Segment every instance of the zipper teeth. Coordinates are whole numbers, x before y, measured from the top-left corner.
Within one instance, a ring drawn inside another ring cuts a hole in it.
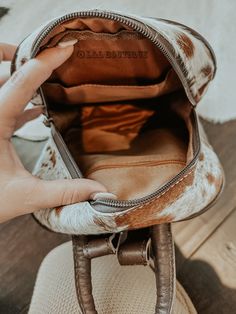
[[[126,37],[130,38],[131,37],[136,39],[139,38],[143,38],[143,35],[137,32],[134,33],[133,31],[127,32],[129,31],[123,30],[113,34],[107,33],[105,33],[99,32],[95,34],[99,35],[99,38],[105,39],[109,38],[110,39],[118,37]],[[76,30],[68,30],[70,31],[65,31],[65,34],[60,38],[64,38],[63,39],[68,35],[73,36],[72,39],[75,35],[79,40],[84,40],[84,38],[88,38],[91,39],[91,36],[95,33],[89,30],[80,31]],[[46,46],[48,48],[53,47],[55,44],[55,42],[53,42]],[[56,44],[58,41],[57,39],[57,41]]]
[[[160,195],[166,190],[167,190],[173,186],[178,182],[184,177],[190,173],[195,165],[198,159],[199,154],[201,149],[200,145],[199,130],[197,120],[198,119],[196,114],[194,110],[193,113],[193,117],[194,127],[196,131],[196,138],[193,143],[195,153],[193,159],[188,163],[184,169],[183,169],[174,177],[168,182],[156,191],[155,191],[147,196],[134,200],[122,201],[105,199],[103,200],[99,200],[92,202],[93,204],[106,205],[113,207],[129,207],[139,205],[147,202]]]
[[[65,165],[67,165],[65,155],[70,162],[70,165],[73,171],[69,171],[72,178],[82,178],[83,176],[72,156],[68,150],[64,141],[61,135],[56,129],[53,123],[53,119],[49,117],[48,109],[46,105],[45,107],[45,114],[46,118],[49,123],[52,136],[52,137],[57,148],[61,155],[61,157]],[[46,104],[47,103],[43,92],[41,86],[38,91],[41,97],[44,104]]]
[[[165,38],[150,26],[144,26],[143,22],[138,21],[132,17],[124,17],[117,13],[106,12],[104,11],[92,10],[90,11],[85,11],[70,13],[63,16],[57,19],[52,21],[48,24],[41,30],[41,34],[35,39],[32,45],[31,57],[34,57],[38,51],[41,43],[54,28],[64,22],[71,19],[81,17],[98,17],[110,19],[120,22],[134,29],[138,32],[142,34],[147,38],[151,40],[161,51],[166,57],[178,75],[185,89],[187,96],[194,107],[196,103],[193,97],[189,88],[189,85],[186,79],[188,73],[186,68],[178,64],[173,52],[169,53],[170,50],[173,50],[170,45]],[[165,43],[165,46],[158,41],[160,40]],[[152,34],[155,32],[155,35]]]
[[[64,157],[65,154],[68,159],[69,159],[72,169],[73,173],[70,172],[72,178],[74,179],[79,178],[83,178],[83,176],[73,158],[69,152],[68,152],[65,144],[64,141],[59,133],[54,129],[53,139],[55,143],[58,150],[59,150],[64,163],[65,163],[66,166],[66,160]],[[59,147],[61,147],[63,148],[63,152],[62,154],[62,150],[59,149]]]
[[[55,20],[48,24],[41,30],[41,34],[36,38],[32,45],[31,57],[34,57],[37,53],[41,43],[54,28],[64,22],[71,19],[81,17],[98,17],[110,19],[120,22],[131,27],[142,34],[153,42],[167,58],[179,77],[184,87],[190,102],[191,102],[194,107],[196,103],[191,93],[187,80],[186,81],[187,70],[179,64],[174,55],[169,53],[167,47],[172,51],[171,47],[168,43],[166,39],[150,26],[144,27],[142,22],[136,20],[132,17],[124,17],[118,14],[95,10],[84,11],[67,14]],[[195,155],[188,165],[173,178],[159,189],[151,194],[142,198],[134,200],[123,201],[111,200],[107,199],[95,201],[91,203],[115,207],[129,207],[142,204],[156,197],[161,194],[166,190],[167,190],[187,174],[189,173],[196,163],[200,150],[199,132],[197,123],[196,122],[196,114],[194,111],[194,118],[196,133],[197,146]],[[66,147],[63,146],[63,150],[71,161],[71,156]],[[79,178],[81,174],[77,166],[73,164]],[[158,41],[158,39],[163,42],[165,42],[165,46]],[[154,36],[150,29],[157,34]]]

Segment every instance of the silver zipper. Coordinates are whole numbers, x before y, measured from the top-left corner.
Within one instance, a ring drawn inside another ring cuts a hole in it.
[[[123,208],[127,208],[143,204],[147,202],[160,195],[178,182],[184,177],[189,174],[197,163],[201,148],[200,143],[200,138],[198,126],[198,119],[194,108],[192,112],[193,132],[193,145],[194,155],[191,161],[174,177],[160,188],[147,196],[138,199],[123,201],[107,199],[92,201],[91,204],[98,205],[103,205],[111,207]],[[70,173],[72,178],[82,178],[83,176],[74,160],[69,151],[63,139],[52,122],[51,126],[52,130],[52,135],[55,143],[61,155],[63,160],[67,167]]]
[[[118,207],[125,208],[140,205],[150,201],[160,195],[165,191],[172,187],[184,177],[190,173],[195,166],[199,156],[201,150],[200,139],[198,124],[198,119],[195,110],[193,109],[192,113],[194,135],[193,134],[193,139],[194,155],[191,161],[174,177],[160,188],[147,196],[137,199],[125,201],[111,200],[105,199],[92,202],[92,204],[107,205],[111,207]]]
[[[68,170],[70,174],[73,179],[79,178],[83,178],[83,176],[80,170],[77,165],[72,156],[68,150],[66,145],[62,137],[58,131],[56,129],[54,125],[51,120],[50,125],[51,123],[51,131],[52,137],[57,148],[60,153],[62,159],[68,169]]]
[[[44,27],[39,35],[37,36],[32,45],[31,54],[31,58],[35,57],[39,49],[42,42],[54,28],[64,22],[75,18],[84,17],[97,17],[109,19],[117,21],[129,26],[149,39],[157,46],[166,57],[179,77],[179,78],[182,83],[188,98],[192,105],[196,107],[196,102],[193,97],[190,90],[186,76],[186,70],[178,59],[176,59],[172,48],[165,38],[149,25],[146,27],[144,23],[137,20],[132,17],[125,17],[117,13],[95,10],[83,11],[68,14],[52,21]],[[175,184],[191,171],[197,162],[200,151],[200,142],[197,118],[194,108],[192,117],[194,126],[193,128],[195,131],[193,136],[194,144],[194,155],[192,160],[187,164],[185,168],[181,171],[167,183],[157,190],[148,196],[137,199],[125,201],[120,201],[107,199],[94,201],[91,204],[98,205],[104,205],[114,207],[127,208],[145,203],[151,200],[161,194]],[[61,154],[62,158],[73,178],[83,177],[78,167],[70,153],[60,134],[54,126],[51,120],[48,124],[51,124],[53,138],[57,147]],[[42,97],[44,96],[41,88],[39,91]]]
[[[196,102],[190,90],[188,82],[186,78],[187,72],[180,61],[181,60],[176,59],[173,49],[167,40],[150,25],[147,26],[142,22],[131,17],[125,17],[117,13],[95,10],[85,11],[70,13],[52,21],[44,27],[39,35],[35,39],[32,45],[31,56],[32,58],[36,56],[42,42],[53,29],[64,22],[75,18],[84,17],[97,17],[109,19],[117,21],[122,23],[132,28],[143,35],[145,37],[151,40],[161,51],[166,57],[174,69],[183,85],[190,102],[194,106],[196,106]],[[152,31],[149,30],[152,29]]]

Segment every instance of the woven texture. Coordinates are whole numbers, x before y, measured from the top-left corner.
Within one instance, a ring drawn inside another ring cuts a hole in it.
[[[153,314],[155,309],[156,291],[154,274],[149,267],[137,266],[119,266],[115,256],[107,256],[93,260],[92,265],[92,272],[95,302],[99,314]],[[49,253],[41,265],[36,282],[31,304],[29,314],[62,314],[66,313],[75,314],[81,314],[77,301],[74,281],[72,249],[71,241],[58,247]],[[176,292],[176,297],[173,314],[179,314],[196,313],[195,309],[186,293],[178,282]]]

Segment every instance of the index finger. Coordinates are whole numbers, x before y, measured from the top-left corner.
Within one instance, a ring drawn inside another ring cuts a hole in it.
[[[0,62],[3,61],[11,61],[13,58],[16,50],[16,46],[14,45],[2,43],[0,43]]]
[[[26,105],[31,99],[35,92],[46,79],[49,78],[53,70],[57,68],[69,58],[73,51],[73,45],[62,48],[58,47],[50,48],[45,50],[39,54],[36,58],[31,59],[18,69],[2,87],[0,90],[0,107],[1,117],[11,118],[16,117],[23,111]]]

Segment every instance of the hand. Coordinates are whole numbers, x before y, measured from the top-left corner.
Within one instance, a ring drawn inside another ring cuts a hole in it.
[[[37,117],[43,112],[41,106],[25,110],[26,106],[39,86],[51,75],[52,71],[58,67],[70,57],[73,51],[73,46],[64,46],[47,49],[41,53],[35,58],[28,61],[6,81],[0,89],[0,223],[14,217],[41,209],[60,206],[87,200],[96,192],[106,192],[106,188],[98,182],[86,179],[72,179],[49,181],[42,180],[30,174],[23,166],[11,142],[11,138],[16,129],[23,125],[24,123]],[[15,51],[15,46],[4,44],[0,44],[0,61],[8,61],[12,59]]]

